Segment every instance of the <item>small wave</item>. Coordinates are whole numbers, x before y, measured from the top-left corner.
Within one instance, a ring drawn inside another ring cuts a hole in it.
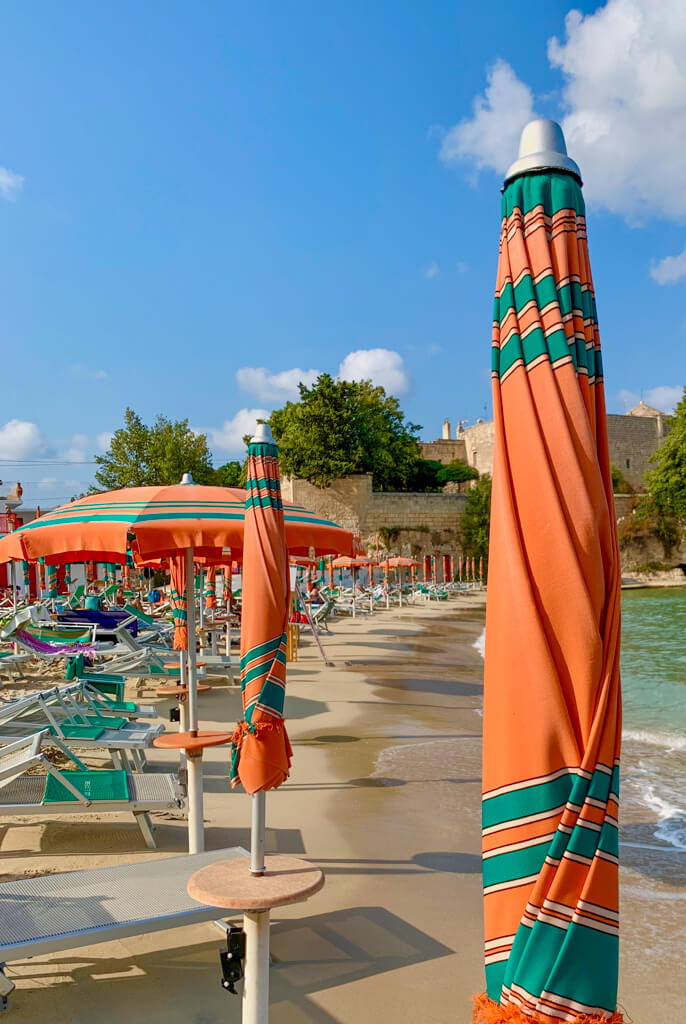
[[[472,645],[477,650],[483,659],[485,656],[485,637],[486,633],[485,627],[480,635]]]
[[[623,730],[623,740],[655,746],[664,748],[668,752],[686,750],[686,736],[678,735],[674,733],[642,730]]]
[[[654,786],[651,784],[644,787],[642,794],[643,803],[657,815],[658,821],[654,833],[655,837],[675,848],[686,851],[686,810],[657,793]]]

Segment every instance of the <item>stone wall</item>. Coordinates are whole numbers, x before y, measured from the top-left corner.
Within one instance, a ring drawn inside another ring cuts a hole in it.
[[[445,465],[447,465],[456,460],[467,461],[467,451],[463,440],[459,439],[452,440],[438,439],[433,441],[420,443],[421,455],[423,459],[438,461]]]
[[[370,475],[358,475],[339,479],[326,488],[319,488],[303,480],[285,477],[282,482],[283,499],[303,506],[359,535],[364,548],[375,549],[378,536],[393,554],[418,556],[430,553],[457,553],[459,549],[458,525],[466,499],[466,494],[394,492],[373,492]]]

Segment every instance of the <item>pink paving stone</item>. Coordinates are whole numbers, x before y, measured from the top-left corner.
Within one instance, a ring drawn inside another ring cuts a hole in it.
[[[191,897],[204,905],[243,910],[264,910],[304,901],[321,889],[324,884],[324,874],[319,867],[301,859],[280,855],[265,857],[265,874],[261,876],[250,875],[248,858],[238,858],[211,864],[199,870],[189,880],[187,890]]]

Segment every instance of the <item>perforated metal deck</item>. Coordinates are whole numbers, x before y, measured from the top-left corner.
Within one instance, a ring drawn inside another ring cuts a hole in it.
[[[245,850],[235,847],[188,856],[148,860],[140,863],[30,878],[0,884],[0,960],[12,960],[220,918],[227,916],[227,910],[202,906],[188,896],[186,887],[191,874],[213,862],[247,855]]]
[[[139,804],[151,810],[180,806],[183,802],[183,792],[175,776],[160,773],[140,774],[128,773],[129,801],[93,801],[99,814],[110,804],[113,811],[121,811]],[[45,775],[26,775],[11,781],[0,788],[0,811],[23,805],[35,805],[49,818],[51,810],[56,813],[64,809],[62,803],[41,804],[46,782]],[[72,802],[68,809],[76,813],[88,812],[89,808],[77,802]]]

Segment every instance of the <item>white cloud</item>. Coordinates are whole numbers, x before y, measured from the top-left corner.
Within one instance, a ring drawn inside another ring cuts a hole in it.
[[[686,277],[686,245],[683,251],[679,254],[675,256],[666,257],[650,267],[650,274],[657,283],[661,285],[672,284]]]
[[[0,167],[0,196],[6,200],[13,201],[23,186],[24,180],[23,176],[15,173],[3,167]]]
[[[96,446],[99,452],[104,452],[108,450],[114,436],[113,432],[104,431],[96,435]]]
[[[202,432],[207,434],[211,447],[233,452],[242,452],[244,448],[243,436],[254,434],[258,419],[267,419],[270,415],[266,409],[256,408],[251,409],[242,408],[230,420],[226,420],[221,427],[204,429]]]
[[[458,272],[462,274],[467,272],[470,269],[467,263],[463,261],[458,261],[456,265]]]
[[[434,355],[442,353],[443,349],[441,345],[435,344],[429,344],[427,350],[429,355]]]
[[[82,363],[72,364],[70,368],[73,375],[81,379],[92,380],[103,380],[107,378],[108,374],[106,370],[91,367]]]
[[[299,396],[298,384],[303,383],[309,387],[317,379],[321,371],[315,369],[303,370],[299,368],[294,368],[271,374],[268,369],[263,367],[246,367],[238,370],[235,377],[240,388],[253,395],[261,402],[297,400]]]
[[[341,379],[353,381],[371,380],[375,385],[383,387],[388,393],[397,396],[409,392],[411,381],[402,357],[398,352],[382,348],[364,350],[357,350],[348,354],[340,364],[339,375]]]
[[[675,386],[661,385],[644,391],[642,395],[623,389],[619,391],[619,397],[626,412],[640,403],[641,397],[646,404],[669,414],[673,413],[676,405],[684,395],[684,386]]]
[[[579,162],[589,198],[615,212],[633,217],[652,215],[681,218],[686,217],[686,198],[683,187],[683,168],[686,155],[686,66],[683,56],[686,45],[686,7],[681,0],[611,0],[586,17],[573,10],[565,20],[566,39],[563,43],[554,38],[549,42],[548,54],[551,65],[560,69],[566,78],[563,99],[567,112],[562,122],[571,155]]]
[[[35,423],[24,421],[15,418],[10,420],[0,427],[0,459],[16,459],[35,458],[46,454],[46,443],[38,427]]]
[[[42,491],[54,489],[55,485],[57,485],[58,481],[56,477],[43,477],[37,483],[37,487]]]
[[[81,433],[77,433],[72,436],[70,444],[66,449],[62,457],[68,461],[78,462],[82,462],[90,459],[89,451],[91,444],[89,437]]]
[[[503,173],[516,157],[520,133],[524,125],[535,116],[531,89],[519,79],[510,65],[500,58],[487,72],[487,84],[485,95],[476,97],[473,103],[473,116],[462,120],[445,133],[440,150],[440,158],[447,163],[466,161],[474,164],[477,169],[490,168]]]
[[[440,274],[440,268],[436,262],[432,262],[426,269],[424,272],[424,276],[429,279],[436,277]]]
[[[551,38],[546,49],[551,66],[562,73],[564,80],[561,98],[562,124],[570,154],[579,164],[585,184],[586,198],[631,220],[652,216],[686,219],[686,190],[683,186],[683,171],[686,155],[686,5],[681,0],[610,0],[588,16],[572,10],[565,19],[565,39]],[[535,115],[531,90],[504,61],[499,61],[489,73],[486,93],[475,100],[473,117],[453,126],[444,137],[440,157],[448,161],[469,160],[478,168],[487,167],[502,173],[516,157],[519,134],[524,123]]]

